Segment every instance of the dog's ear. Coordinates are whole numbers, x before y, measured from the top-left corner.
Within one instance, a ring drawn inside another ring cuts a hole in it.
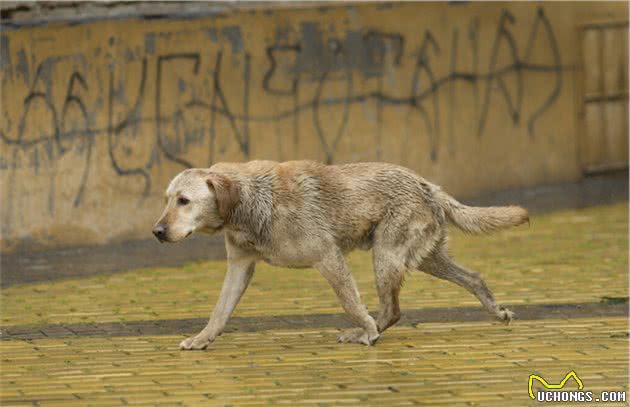
[[[237,181],[232,180],[223,174],[211,173],[207,177],[206,182],[209,188],[213,190],[216,198],[219,215],[224,221],[227,221],[233,208],[237,205],[240,199],[240,187]]]

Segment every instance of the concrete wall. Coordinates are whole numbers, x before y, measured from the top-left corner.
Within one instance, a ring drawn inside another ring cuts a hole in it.
[[[2,251],[91,244],[146,238],[161,209],[163,191],[170,178],[187,166],[206,167],[217,161],[242,161],[260,158],[280,160],[308,158],[333,163],[376,160],[394,162],[410,167],[459,196],[475,195],[492,190],[579,179],[581,170],[578,160],[576,71],[579,66],[578,25],[587,20],[627,19],[627,3],[407,3],[243,11],[200,18],[154,20],[126,19],[3,29],[1,39],[2,110],[0,159]]]

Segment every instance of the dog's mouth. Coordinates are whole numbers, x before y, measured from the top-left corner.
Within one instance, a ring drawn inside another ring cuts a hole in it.
[[[167,236],[161,237],[157,237],[158,241],[161,243],[174,243],[182,240],[185,239],[190,236],[193,232],[192,230],[188,232],[187,231],[186,235],[175,240],[170,240],[172,239],[165,237]]]

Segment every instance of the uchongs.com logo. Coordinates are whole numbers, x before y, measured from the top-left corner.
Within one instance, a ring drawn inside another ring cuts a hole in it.
[[[570,371],[565,376],[558,384],[550,383],[542,377],[534,374],[529,376],[528,389],[530,398],[539,402],[599,402],[626,402],[626,391],[602,391],[596,394],[592,391],[584,390],[584,384],[575,371]],[[564,387],[572,377],[577,385],[577,390],[564,390]],[[536,379],[546,390],[538,390],[534,393],[533,384]]]

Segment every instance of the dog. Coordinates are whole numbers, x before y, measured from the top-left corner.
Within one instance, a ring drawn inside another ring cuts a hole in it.
[[[218,301],[206,327],[198,334],[181,342],[179,347],[185,350],[204,349],[220,335],[253,276],[256,262],[261,260],[273,265],[295,268],[315,267],[332,287],[345,311],[357,327],[341,332],[339,342],[373,345],[384,331],[400,319],[399,295],[405,272],[418,270],[459,285],[475,295],[488,312],[503,323],[510,323],[513,312],[496,303],[492,293],[478,273],[467,270],[452,261],[446,252],[447,224],[451,224],[468,233],[481,234],[529,222],[528,211],[518,206],[490,207],[474,207],[463,205],[441,189],[404,167],[383,163],[361,163],[338,165],[326,165],[311,161],[252,161],[245,163],[218,163],[207,169],[187,169],[177,175],[166,189],[166,208],[152,232],[160,242],[177,242],[196,232],[211,234],[224,233],[227,254],[227,271]],[[345,255],[354,249],[371,250],[380,308],[375,320],[361,301],[355,280],[345,261]]]

